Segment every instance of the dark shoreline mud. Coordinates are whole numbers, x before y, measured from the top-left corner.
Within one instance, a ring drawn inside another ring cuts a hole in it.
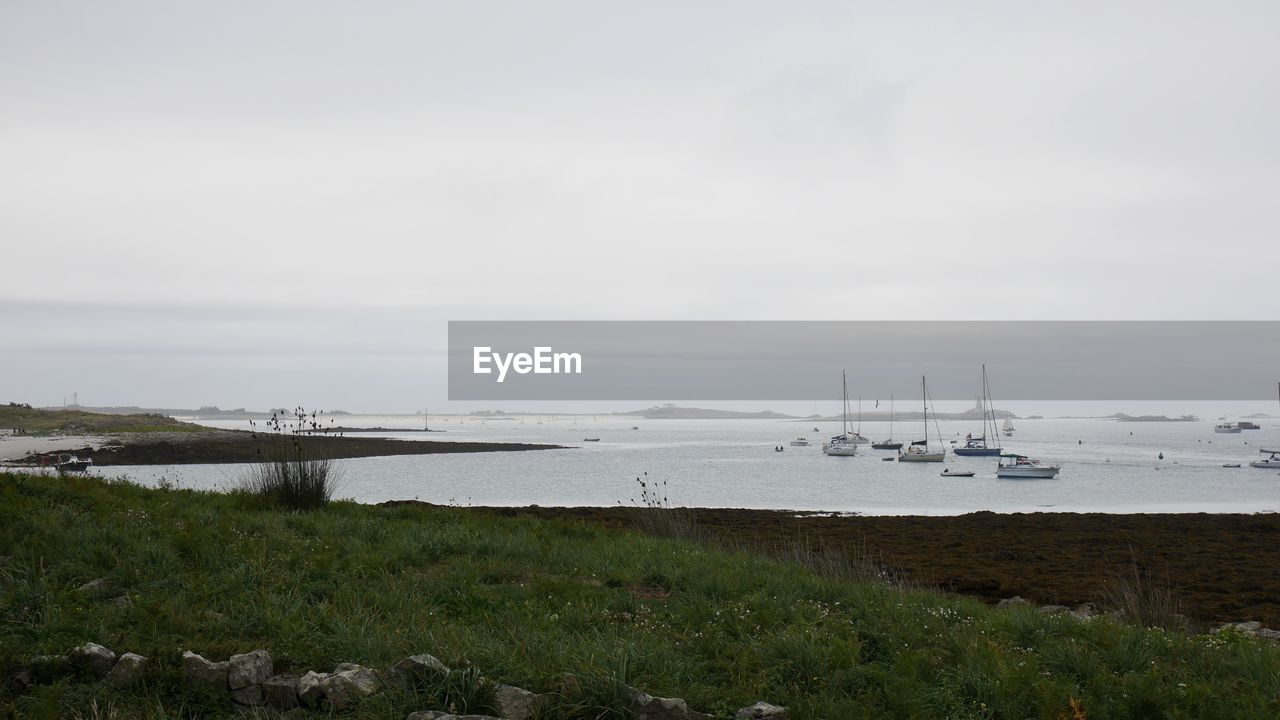
[[[1016,595],[1038,603],[1072,606],[1101,600],[1102,591],[1118,571],[1132,573],[1135,562],[1154,582],[1170,586],[1193,619],[1205,622],[1258,620],[1268,627],[1280,627],[1280,514],[1086,514],[1064,513],[1001,514],[985,512],[945,517],[873,517],[742,509],[698,509],[696,515],[699,527],[715,539],[745,547],[776,547],[793,543],[815,548],[836,549],[854,556],[870,554],[908,578],[938,589],[975,596],[991,602]],[[617,527],[632,527],[634,515],[631,508],[534,508],[474,508],[475,512],[582,520]]]
[[[81,458],[90,457],[96,466],[259,462],[270,441],[264,434],[233,430],[210,430],[194,432],[149,432],[114,436],[110,441],[97,448],[85,448],[69,451]],[[315,458],[342,459],[381,456],[517,451],[559,449],[564,446],[517,443],[425,441],[326,435],[312,435],[296,438]],[[17,464],[39,465],[41,459],[59,453],[44,453],[26,457]]]

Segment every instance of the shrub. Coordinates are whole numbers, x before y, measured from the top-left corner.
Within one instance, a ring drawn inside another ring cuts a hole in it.
[[[251,493],[274,501],[283,507],[294,510],[307,510],[325,506],[334,496],[340,477],[340,467],[333,459],[322,456],[321,446],[313,441],[313,436],[324,432],[317,420],[315,411],[308,415],[303,407],[297,407],[291,418],[275,413],[267,423],[266,432],[254,431],[255,436],[264,440],[258,451],[262,461],[251,470],[242,483],[243,488]]]

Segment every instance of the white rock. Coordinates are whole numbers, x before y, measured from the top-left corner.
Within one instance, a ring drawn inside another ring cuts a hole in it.
[[[508,720],[529,720],[537,714],[539,707],[544,700],[544,696],[514,686],[499,684],[494,688],[494,705],[498,712],[499,716]]]
[[[182,658],[182,664],[184,676],[195,682],[218,689],[225,690],[228,686],[229,663],[227,661],[211,662],[199,655],[190,651],[184,651]]]
[[[761,701],[751,706],[740,709],[735,713],[735,720],[787,720],[789,716],[786,708],[774,705]]]
[[[116,654],[111,650],[98,644],[90,642],[73,649],[68,656],[69,661],[86,666],[99,677],[105,677],[115,665],[117,658]]]
[[[324,682],[328,677],[328,673],[317,673],[313,671],[309,671],[299,678],[298,689],[299,702],[309,707],[316,707],[324,698]]]
[[[273,673],[272,659],[267,651],[259,649],[249,653],[234,655],[230,658],[228,672],[228,685],[230,689],[234,690],[254,685],[259,685],[269,678]]]
[[[343,662],[337,670],[322,681],[321,688],[328,702],[339,708],[350,707],[363,698],[373,694],[380,688],[380,682],[376,672],[370,668]]]
[[[140,678],[147,662],[145,657],[127,651],[119,657],[111,670],[105,677],[105,681],[118,687],[122,687],[131,684]]]

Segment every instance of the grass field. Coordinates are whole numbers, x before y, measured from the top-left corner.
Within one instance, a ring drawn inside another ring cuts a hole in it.
[[[167,416],[154,414],[140,414],[124,415],[95,413],[69,409],[46,410],[13,403],[0,405],[0,429],[19,430],[27,435],[132,433],[165,431],[170,432],[197,431],[206,429],[199,426],[179,421]]]
[[[1135,627],[1114,620],[1048,616],[1029,606],[994,610],[974,600],[817,575],[797,565],[565,520],[499,517],[458,508],[372,507],[339,502],[305,514],[265,506],[259,497],[140,487],[90,478],[0,474],[0,658],[5,674],[31,655],[60,654],[87,640],[154,659],[144,683],[121,691],[76,678],[51,679],[24,691],[0,689],[0,715],[19,717],[216,717],[239,712],[224,699],[186,688],[178,670],[181,651],[188,648],[213,659],[265,647],[283,668],[327,670],[344,660],[382,668],[412,653],[432,653],[453,667],[474,667],[490,678],[541,692],[557,690],[565,673],[625,682],[655,695],[684,697],[692,707],[724,717],[758,699],[789,706],[795,718],[1274,718],[1280,715],[1280,647],[1231,634],[1211,637]],[[349,713],[357,717],[402,717],[410,711],[450,705],[484,711],[481,696],[387,693],[376,695]],[[623,717],[625,713],[604,694],[554,706],[552,717]],[[106,587],[87,593],[75,588],[100,577]]]

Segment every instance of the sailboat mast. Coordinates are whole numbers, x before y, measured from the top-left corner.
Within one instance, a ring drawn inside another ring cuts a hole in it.
[[[927,408],[927,400],[925,378],[922,374],[922,423],[924,427],[925,435],[925,451],[928,452],[928,433],[927,429],[928,425]]]
[[[890,427],[889,440],[892,441],[893,426],[894,420],[894,396],[891,392],[891,412]]]

